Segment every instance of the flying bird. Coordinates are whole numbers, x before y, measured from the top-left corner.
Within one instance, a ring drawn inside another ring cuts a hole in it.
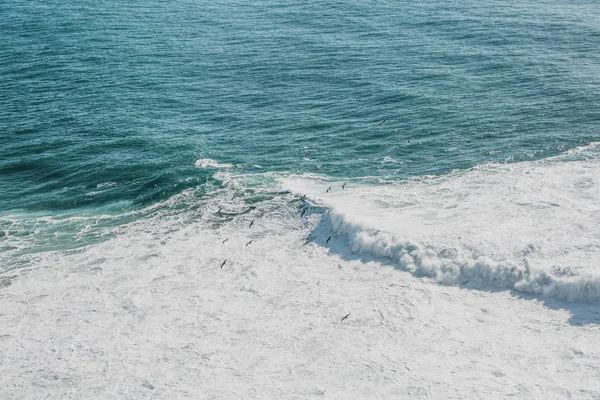
[[[252,240],[251,240],[244,246],[246,247],[254,241]]]
[[[341,321],[342,322],[350,316],[352,314],[348,314],[342,318]]]
[[[226,264],[227,260],[226,258],[221,265],[221,270],[225,264]]]
[[[249,225],[249,227],[250,229],[253,225],[254,221],[253,219]]]
[[[328,193],[331,189],[331,185],[326,191]]]
[[[221,206],[217,212],[217,214],[220,214],[222,209],[222,208]]]
[[[325,243],[327,244],[332,238],[332,236],[329,236]]]
[[[381,125],[386,122],[386,119],[383,120],[378,124]]]
[[[305,201],[305,199],[307,195],[305,194],[301,197],[301,201]]]
[[[223,244],[228,241],[228,238],[224,239],[226,240],[223,240],[222,244],[223,242]]]

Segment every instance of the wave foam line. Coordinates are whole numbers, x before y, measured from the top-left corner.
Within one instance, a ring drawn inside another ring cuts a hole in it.
[[[195,166],[198,168],[202,168],[203,169],[211,167],[214,168],[229,168],[233,167],[233,164],[225,163],[219,163],[218,161],[211,159],[200,159],[195,162]]]
[[[343,215],[332,210],[328,215],[334,232],[346,236],[353,252],[366,253],[398,262],[402,268],[416,276],[425,276],[443,284],[464,284],[472,281],[531,294],[541,295],[571,301],[585,301],[594,302],[600,300],[600,278],[589,276],[559,276],[531,268],[526,261],[519,263],[508,261],[497,261],[485,256],[480,256],[475,258],[463,255],[453,250],[437,251],[420,243],[399,240],[390,234],[372,229],[368,229],[357,223],[348,221]]]

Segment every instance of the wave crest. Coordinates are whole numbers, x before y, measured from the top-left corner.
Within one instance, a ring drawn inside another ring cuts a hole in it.
[[[413,241],[401,240],[388,233],[364,227],[358,223],[348,221],[343,214],[331,210],[329,217],[333,231],[346,237],[354,253],[365,253],[397,262],[404,270],[416,276],[428,277],[439,283],[446,284],[461,284],[474,283],[478,285],[499,287],[526,293],[547,296],[570,301],[584,301],[595,302],[600,300],[600,278],[592,276],[578,275],[571,276],[557,275],[531,267],[525,258],[520,262],[509,260],[498,261],[486,256],[472,256],[464,254],[457,250],[445,248],[439,249]]]
[[[220,163],[215,160],[211,159],[200,159],[195,162],[195,166],[198,168],[210,168],[208,167],[217,168],[229,168],[233,167],[233,164],[225,163]]]

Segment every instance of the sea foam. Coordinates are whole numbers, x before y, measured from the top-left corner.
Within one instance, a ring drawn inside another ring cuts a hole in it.
[[[343,190],[341,185],[318,177],[294,176],[282,179],[283,186],[329,208],[324,223],[337,235],[346,239],[351,252],[391,259],[399,267],[417,276],[428,277],[439,283],[497,287],[573,301],[600,301],[600,206],[597,201],[600,194],[600,163],[594,155],[572,160],[572,152],[563,158],[513,164],[483,165],[464,171],[456,171],[444,176],[428,177],[381,185],[350,182]],[[583,153],[596,147],[581,149]]]
[[[514,260],[495,260],[488,256],[471,256],[447,248],[437,249],[418,242],[398,239],[389,233],[377,231],[357,223],[349,222],[344,215],[333,211],[328,215],[334,232],[345,236],[353,252],[366,253],[395,261],[405,270],[419,276],[429,277],[439,283],[448,284],[465,284],[473,282],[479,285],[506,288],[533,294],[538,294],[573,301],[600,301],[600,278],[596,276],[577,275],[573,276],[555,275],[549,272],[532,268],[525,258],[522,263]]]
[[[233,164],[225,163],[219,163],[218,161],[211,159],[200,159],[195,162],[195,166],[198,168],[210,168],[208,167],[215,168],[229,168],[233,167]]]

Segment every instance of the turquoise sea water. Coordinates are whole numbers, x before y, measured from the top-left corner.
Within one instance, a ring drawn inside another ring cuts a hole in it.
[[[361,180],[374,185],[427,175],[439,175],[492,162],[509,163],[552,157],[599,140],[600,104],[600,9],[596,1],[547,1],[469,1],[463,2],[335,1],[301,4],[286,1],[232,2],[184,1],[135,3],[126,1],[10,2],[0,5],[0,242],[9,264],[28,252],[38,252],[102,239],[106,231],[82,232],[82,220],[107,228],[145,216],[141,211],[191,189],[196,199],[205,200],[225,179],[217,175],[219,163],[233,175],[256,175],[256,181],[239,191],[249,205],[270,197],[255,191],[275,176],[315,174],[340,180]]]

